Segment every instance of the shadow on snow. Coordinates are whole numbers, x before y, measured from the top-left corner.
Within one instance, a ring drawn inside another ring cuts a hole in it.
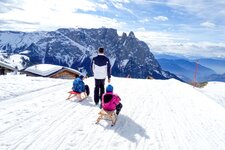
[[[132,142],[138,142],[137,138],[138,136],[138,135],[142,138],[150,139],[148,138],[150,138],[146,133],[145,129],[130,118],[129,117],[122,114],[119,114],[118,119],[116,123],[117,124],[113,127],[108,126],[108,129],[112,129],[113,130],[115,126],[115,131],[116,132],[121,136],[127,139]]]

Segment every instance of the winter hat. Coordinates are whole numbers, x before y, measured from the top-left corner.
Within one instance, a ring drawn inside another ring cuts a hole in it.
[[[79,78],[82,79],[85,77],[82,75],[80,75]]]
[[[106,92],[113,92],[113,86],[109,84],[106,88]]]

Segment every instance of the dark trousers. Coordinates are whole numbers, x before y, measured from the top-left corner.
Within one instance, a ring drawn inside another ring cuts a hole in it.
[[[116,107],[116,114],[118,115],[121,110],[123,106],[120,102]]]
[[[94,99],[96,106],[99,102],[99,99],[102,99],[102,95],[104,94],[105,90],[104,86],[105,84],[105,79],[95,79],[95,84],[94,95]]]
[[[89,86],[87,85],[85,85],[85,91],[87,95],[88,97],[90,93]]]

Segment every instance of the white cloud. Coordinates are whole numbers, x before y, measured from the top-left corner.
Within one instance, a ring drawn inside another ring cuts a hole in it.
[[[185,42],[189,40],[190,39],[187,39],[183,37],[176,36],[175,34],[171,33],[160,32],[152,31],[147,31],[143,28],[137,28],[139,29],[135,31],[135,35],[140,39],[147,42],[147,43],[151,43],[151,45],[161,45],[173,43],[176,41],[177,42]]]
[[[123,0],[113,0],[112,2],[114,6],[115,7],[120,10],[122,10],[126,11],[135,16],[136,16],[131,9],[129,9],[125,7],[124,8],[124,3],[129,3],[129,1]]]
[[[135,32],[136,37],[141,40],[146,42],[149,46],[152,52],[159,53],[169,53],[175,49],[171,49],[167,47],[172,44],[172,45],[177,44],[177,41],[186,41],[189,39],[185,39],[182,37],[176,37],[175,35],[168,33],[161,32],[147,31],[143,28],[138,28]]]
[[[159,21],[167,21],[169,19],[167,17],[163,16],[158,16],[153,18],[156,20]]]
[[[178,53],[190,55],[201,55],[220,55],[224,56],[225,53],[223,45],[215,46],[214,43],[207,44],[195,41],[214,41],[218,43],[225,40],[222,34],[225,30],[224,22],[222,19],[225,15],[224,11],[225,3],[219,0],[211,1],[206,1],[202,0],[198,1],[194,0],[161,0],[157,1],[153,0],[114,0],[110,1],[100,0],[96,1],[92,0],[84,0],[80,1],[76,0],[24,0],[7,0],[0,2],[0,30],[20,30],[24,31],[45,30],[54,30],[63,27],[69,27],[98,28],[103,26],[111,28],[115,28],[120,32],[129,32],[133,29],[135,34],[139,39],[144,41],[151,45],[153,51],[165,53]],[[160,13],[153,13],[149,11],[152,7],[156,10],[159,6],[167,7],[174,13],[171,13],[165,9],[162,16],[156,16]],[[97,13],[101,12],[107,14],[102,16],[108,16],[115,11],[115,15],[119,15],[122,13],[121,17],[115,17],[124,21],[121,22],[112,18],[103,17]],[[197,25],[197,23],[200,21],[196,19],[205,20],[210,20]],[[126,20],[126,18],[121,19],[124,13],[131,20]],[[185,20],[187,16],[193,18]],[[157,21],[165,21],[159,24]],[[179,19],[176,19],[176,15],[178,15]],[[148,10],[142,9],[143,6]],[[185,24],[191,20],[191,23]],[[112,3],[115,7],[111,7]],[[173,25],[169,23],[173,21]],[[217,49],[214,53],[213,49]],[[221,35],[216,34],[221,32]],[[111,8],[115,10],[108,10]],[[146,29],[153,29],[150,31]],[[133,7],[135,5],[137,9]],[[154,17],[150,15],[156,15]],[[171,18],[165,17],[170,16]],[[167,23],[166,21],[170,19]]]
[[[201,26],[211,28],[215,27],[215,24],[207,21],[208,22],[205,22],[201,23]]]
[[[142,32],[146,32],[146,29],[143,27],[139,27],[141,28],[137,28],[135,33]]]
[[[131,1],[127,0],[110,0],[113,2],[125,3],[129,3]]]
[[[164,3],[166,3],[173,8],[179,11],[182,11],[188,13],[186,14],[191,14],[197,16],[201,18],[206,19],[214,20],[221,19],[221,17],[224,17],[224,13],[223,12],[225,5],[225,1],[223,0],[214,0],[210,1],[206,0],[197,0],[199,1],[193,0],[166,0],[168,1]]]
[[[162,53],[167,53],[178,54],[183,55],[189,57],[208,57],[208,58],[212,57],[216,57],[225,58],[225,44],[223,43],[218,43],[202,42],[199,42],[195,43],[182,43],[184,44],[176,43],[172,43],[169,45],[164,45],[153,47],[158,50],[155,50]]]
[[[18,19],[23,18],[30,22],[32,22],[38,23],[38,22],[41,23],[36,25],[34,24],[9,24],[8,27],[15,30],[29,31],[40,30],[54,30],[63,27],[63,28],[68,27],[72,27],[95,28],[99,28],[103,26],[108,27],[119,29],[123,27],[126,24],[122,22],[118,22],[117,20],[108,18],[91,15],[85,14],[76,13],[70,14],[66,14],[66,18],[64,14],[59,13],[51,14],[49,12],[49,16],[45,18],[40,18],[32,19],[28,18],[30,17],[24,18],[24,16],[19,17]],[[36,22],[36,20],[40,20],[37,22]]]
[[[65,11],[74,12],[74,10],[91,11],[97,11],[95,10],[99,7],[98,3],[91,2],[88,0],[77,1],[71,0],[67,0],[62,2],[61,0],[48,0],[50,1],[43,0],[39,0],[38,4],[39,3],[41,2],[45,3],[45,7],[46,5],[49,9],[49,7],[56,10],[57,11]],[[30,4],[33,5],[33,4],[34,3]]]
[[[138,21],[141,23],[148,23],[149,21],[150,20],[146,18]]]
[[[97,4],[100,8],[104,9],[108,9],[108,6],[105,4]]]
[[[61,27],[75,27],[94,28],[98,28],[104,26],[119,29],[126,24],[123,22],[119,22],[114,19],[103,17],[90,14],[79,13],[75,10],[91,11],[95,11],[97,9],[108,9],[107,5],[98,3],[93,3],[86,0],[79,1],[69,0],[63,2],[60,0],[41,0],[37,1],[33,0],[26,0],[20,5],[21,9],[15,9],[7,13],[0,13],[1,21],[6,22],[14,21],[14,23],[9,24],[1,25],[0,29],[20,30],[24,31],[43,30],[54,30]],[[31,24],[21,24],[23,23],[16,24],[16,22],[28,22]]]
[[[203,42],[198,42],[200,43],[174,43],[159,45],[152,45],[152,51],[156,53],[167,54],[174,54],[181,55],[192,58],[192,57],[196,58],[200,57],[204,57],[209,58],[214,57],[221,58],[225,58],[225,44],[212,43],[208,44],[207,44]]]
[[[185,56],[190,57],[216,57],[225,58],[225,43],[202,42],[190,42],[190,40],[184,37],[181,37],[172,33],[156,32],[149,32],[144,29],[145,28],[139,28],[135,33],[136,37],[143,41],[144,41],[148,44],[150,48],[153,53],[170,54],[176,54]]]

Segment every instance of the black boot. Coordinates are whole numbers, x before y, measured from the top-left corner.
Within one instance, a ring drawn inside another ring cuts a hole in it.
[[[116,107],[116,113],[118,116],[122,108],[123,107],[121,103],[119,103]]]
[[[90,92],[89,86],[87,85],[85,85],[85,91],[87,95],[88,96],[89,96]]]
[[[94,94],[94,99],[95,105],[98,105],[99,101],[99,88],[97,87],[95,87]]]

